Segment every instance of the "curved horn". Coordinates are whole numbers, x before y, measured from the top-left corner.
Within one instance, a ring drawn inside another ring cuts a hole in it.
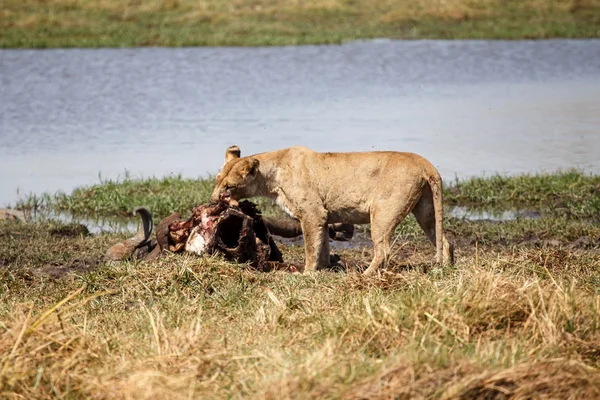
[[[151,213],[144,207],[136,207],[133,212],[133,216],[140,214],[142,221],[142,225],[134,237],[138,237],[142,232],[143,238],[141,242],[135,247],[141,247],[145,245],[148,241],[152,232],[153,228],[153,221]]]
[[[134,215],[140,214],[142,220],[142,224],[134,236],[122,242],[117,243],[109,248],[106,253],[107,258],[114,261],[124,260],[132,256],[135,250],[146,245],[150,246],[151,242],[149,240],[153,227],[152,215],[145,207],[137,207],[134,211]]]

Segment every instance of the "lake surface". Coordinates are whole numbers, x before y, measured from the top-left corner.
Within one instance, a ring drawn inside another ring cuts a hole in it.
[[[484,174],[538,172],[574,167],[600,173],[600,40],[502,41],[400,41],[378,40],[330,46],[239,48],[0,50],[0,206],[13,203],[26,192],[67,191],[78,185],[97,183],[98,176],[116,178],[128,171],[134,176],[161,176],[173,174],[196,177],[218,172],[226,146],[238,144],[246,155],[300,144],[321,151],[395,150],[417,152],[434,162],[445,179]]]

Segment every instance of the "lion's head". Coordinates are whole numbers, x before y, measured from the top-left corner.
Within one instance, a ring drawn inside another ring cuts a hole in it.
[[[239,199],[254,196],[256,192],[256,177],[259,171],[259,160],[253,157],[248,157],[240,158],[240,150],[238,146],[232,146],[227,149],[225,156],[225,163],[221,171],[217,174],[216,181],[216,186],[210,198],[211,201],[218,201],[221,196],[230,196],[235,199]]]

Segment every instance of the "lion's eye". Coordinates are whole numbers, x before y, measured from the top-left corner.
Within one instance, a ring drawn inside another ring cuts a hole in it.
[[[225,191],[228,191],[232,189],[232,186],[228,185],[225,185]]]

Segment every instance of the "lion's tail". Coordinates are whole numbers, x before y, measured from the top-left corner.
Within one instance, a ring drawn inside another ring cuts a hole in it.
[[[436,262],[441,264],[443,261],[444,248],[443,215],[443,204],[442,181],[440,174],[434,167],[432,172],[430,170],[427,178],[431,189],[433,197],[433,201],[435,221],[436,251]]]

